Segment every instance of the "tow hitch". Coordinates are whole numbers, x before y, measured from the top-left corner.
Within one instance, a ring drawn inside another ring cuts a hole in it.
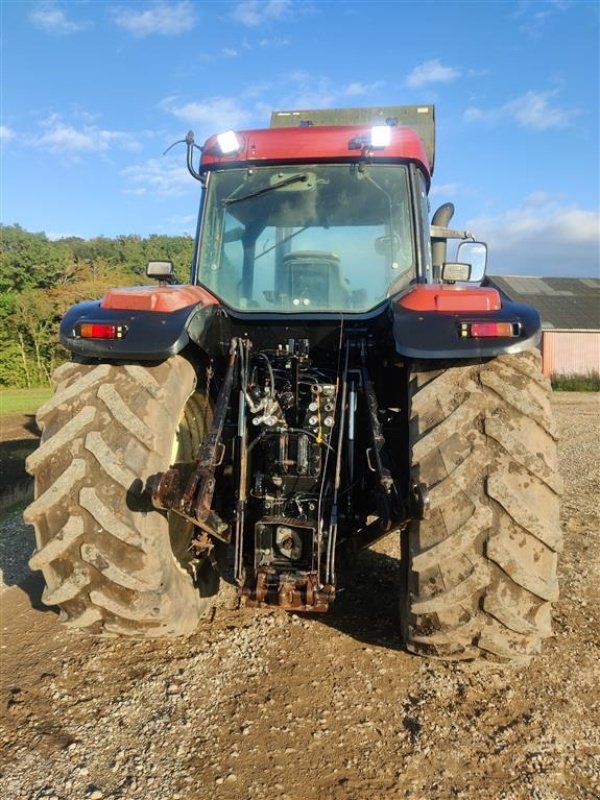
[[[222,440],[223,428],[229,407],[238,354],[238,342],[234,338],[230,344],[228,363],[224,380],[217,399],[212,425],[201,446],[196,467],[186,481],[182,469],[176,465],[163,473],[158,474],[149,479],[147,488],[151,496],[152,504],[160,510],[170,510],[184,517],[207,533],[226,543],[231,541],[231,528],[211,507],[215,488],[215,471],[222,461],[224,453],[224,446]]]

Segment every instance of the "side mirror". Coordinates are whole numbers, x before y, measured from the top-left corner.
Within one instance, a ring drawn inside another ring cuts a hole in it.
[[[173,265],[171,261],[149,261],[146,268],[146,275],[160,281],[167,281],[173,274]]]
[[[443,281],[449,282],[466,281],[476,283],[480,283],[485,275],[487,260],[487,244],[476,241],[466,241],[460,243],[457,250],[456,262],[445,262],[442,266],[441,276]]]

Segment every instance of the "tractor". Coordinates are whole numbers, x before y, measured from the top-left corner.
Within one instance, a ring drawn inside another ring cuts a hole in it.
[[[26,464],[35,481],[35,498],[25,513],[36,532],[36,549],[29,563],[45,575],[44,603],[60,607],[64,624],[94,634],[151,637],[190,635],[213,604],[223,580],[235,584],[241,604],[297,612],[328,612],[340,588],[340,563],[385,536],[400,537],[399,636],[409,652],[445,659],[526,663],[551,633],[551,608],[558,595],[556,558],[562,544],[557,509],[561,490],[548,382],[540,371],[540,318],[535,309],[508,301],[485,278],[487,247],[468,232],[448,227],[455,208],[447,202],[430,218],[428,197],[435,156],[435,119],[433,105],[354,109],[275,111],[269,128],[218,133],[198,147],[191,131],[185,138],[187,168],[203,188],[188,284],[176,283],[170,261],[148,263],[149,285],[110,289],[101,299],[74,305],[60,322],[60,340],[72,357],[54,373],[54,396],[38,410],[41,442]]]

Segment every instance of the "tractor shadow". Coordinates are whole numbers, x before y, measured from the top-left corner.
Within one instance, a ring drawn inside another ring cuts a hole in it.
[[[36,449],[39,441],[35,439],[26,438],[0,442],[0,472],[1,476],[0,497],[0,511],[7,510],[17,503],[31,500],[33,496],[33,478],[26,472],[25,465],[26,458]]]
[[[25,523],[22,517],[24,506],[33,499],[33,478],[26,472],[25,465],[26,458],[39,446],[39,431],[34,414],[22,415],[14,420],[10,418],[3,420],[1,433],[4,441],[0,441],[0,569],[3,587],[8,588],[17,587],[27,596],[32,609],[44,612],[58,613],[58,608],[46,606],[41,600],[45,585],[42,573],[30,571],[28,561],[36,546],[33,527]]]
[[[329,612],[323,615],[313,615],[315,621],[344,633],[353,638],[366,644],[403,651],[400,635],[399,608],[400,560],[386,554],[370,549],[364,551],[357,556],[354,565],[343,565],[338,573],[337,583],[338,589],[335,602]]]
[[[33,497],[33,478],[26,472],[25,465],[26,459],[39,445],[40,430],[37,425],[35,416],[31,414],[25,415],[13,415],[0,418],[0,512],[6,511],[18,503],[30,501]]]
[[[37,611],[59,615],[60,609],[56,606],[49,606],[44,604],[42,600],[42,596],[45,586],[44,578],[40,572],[33,572],[23,581],[18,584],[18,588],[27,595],[31,608]]]
[[[23,419],[27,420],[23,423],[23,428],[36,437],[35,447],[37,447],[38,443],[37,439],[41,436],[41,431],[37,423],[35,414],[26,414]]]
[[[45,605],[42,601],[42,596],[45,586],[45,582],[41,572],[37,571],[32,572],[27,562],[35,549],[36,545],[33,527],[25,523],[22,517],[23,505],[20,501],[18,504],[0,513],[0,571],[2,578],[2,586],[0,590],[17,588],[23,592],[28,598],[31,608],[37,611],[58,613],[58,608]]]

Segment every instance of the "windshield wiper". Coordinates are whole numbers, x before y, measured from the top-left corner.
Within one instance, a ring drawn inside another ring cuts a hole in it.
[[[262,189],[256,191],[241,197],[227,198],[222,201],[222,206],[227,206],[260,196],[272,191],[279,189],[297,182],[306,182],[310,177],[306,174],[296,174],[283,179]]]

